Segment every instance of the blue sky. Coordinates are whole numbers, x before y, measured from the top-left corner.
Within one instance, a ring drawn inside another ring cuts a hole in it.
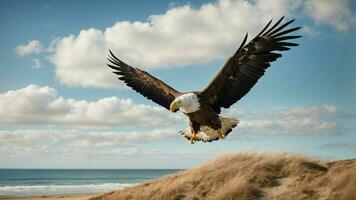
[[[0,168],[184,168],[199,164],[221,154],[245,151],[301,153],[327,159],[355,158],[356,152],[355,119],[356,109],[355,48],[356,24],[355,3],[350,1],[314,0],[307,1],[287,0],[227,1],[165,1],[142,2],[138,1],[107,1],[103,2],[87,1],[0,1],[1,46],[0,54]],[[283,15],[289,18],[296,18],[294,25],[303,27],[300,33],[304,37],[297,42],[301,45],[283,53],[283,57],[275,62],[250,93],[222,115],[239,118],[241,122],[226,140],[192,145],[177,133],[189,124],[182,113],[172,114],[122,85],[105,65],[105,58],[109,47],[130,64],[143,68],[180,91],[202,90],[220,68],[226,59],[238,46],[247,31],[252,37],[272,18],[277,19]]]

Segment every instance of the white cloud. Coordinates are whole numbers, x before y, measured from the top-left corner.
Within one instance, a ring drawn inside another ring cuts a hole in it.
[[[261,131],[265,132],[265,134],[293,134],[298,133],[302,134],[315,133],[324,133],[337,130],[337,124],[334,122],[321,121],[317,119],[311,118],[307,118],[305,119],[298,119],[290,120],[278,119],[270,120],[266,119],[254,120],[249,120],[241,123],[240,127],[246,129],[250,132],[256,131],[257,135]]]
[[[340,119],[354,116],[354,113],[350,113],[332,105],[325,105],[323,106],[297,107],[293,107],[280,109],[275,109],[272,111],[266,112],[240,111],[233,109],[227,110],[226,113],[230,116],[237,116],[241,118],[238,128],[242,129],[241,132],[257,134],[300,134],[323,133],[339,133],[343,126],[339,121]]]
[[[307,25],[305,25],[301,30],[302,33],[311,37],[315,37],[319,36],[320,33],[317,31],[315,27],[311,27]]]
[[[32,59],[31,62],[32,68],[35,69],[39,69],[43,67],[43,66],[39,59]]]
[[[16,54],[19,56],[25,56],[31,54],[37,54],[42,52],[43,50],[43,46],[41,42],[37,40],[31,40],[26,44],[17,46],[15,49]]]
[[[106,66],[107,60],[106,58],[108,53],[107,44],[104,40],[102,32],[100,30],[92,29],[83,30],[76,36],[71,36],[60,39],[57,39],[55,43],[51,45],[55,50],[55,54],[51,57],[51,61],[55,66],[55,70],[56,78],[62,83],[67,85],[89,87],[87,86],[108,87],[113,87],[122,86],[115,75],[111,73],[111,70]]]
[[[177,130],[173,128],[163,128],[161,129],[154,129],[147,131],[113,131],[82,129],[28,129],[6,130],[0,130],[0,146],[11,145],[9,146],[38,145],[48,144],[52,145],[56,143],[55,147],[63,144],[74,147],[86,147],[90,146],[97,147],[111,147],[121,145],[125,145],[133,143],[164,140],[175,137],[178,138],[179,134]]]
[[[329,25],[335,28],[340,31],[347,31],[352,24],[356,23],[356,15],[352,12],[350,2],[349,0],[309,0],[305,2],[305,10],[308,15],[317,23]]]
[[[162,14],[150,16],[146,22],[138,21],[134,22],[122,21],[103,30],[93,29],[81,30],[79,34],[57,39],[52,49],[54,50],[51,60],[55,67],[56,76],[61,83],[72,86],[93,87],[116,87],[119,83],[115,77],[106,66],[108,49],[112,49],[118,56],[131,65],[148,69],[153,68],[168,68],[177,67],[189,64],[208,62],[229,56],[238,46],[247,31],[252,36],[262,29],[265,24],[272,18],[276,20],[297,7],[299,3],[291,3],[287,0],[280,0],[271,6],[271,0],[263,0],[255,2],[238,0],[236,1],[222,0],[214,4],[210,3],[205,4],[199,8],[193,8],[189,5],[172,8]]]
[[[356,149],[356,143],[350,142],[337,142],[335,143],[329,143],[322,146],[324,148],[335,148],[340,149],[338,148],[347,149]]]
[[[146,147],[142,148],[139,144],[146,144],[153,141],[162,141],[182,139],[177,130],[169,128],[155,129],[139,132],[131,131],[96,131],[85,129],[69,129],[65,130],[55,129],[30,129],[8,130],[0,130],[0,153],[1,157],[17,157],[21,156],[32,157],[43,157],[60,160],[67,159],[96,158],[94,160],[110,157],[120,158],[119,159],[143,155],[157,156],[168,155],[180,155],[189,154],[192,152],[182,152],[178,150],[171,151],[166,149],[164,152]]]
[[[47,86],[43,87],[35,85],[30,85],[22,89],[9,91],[0,95],[0,124],[53,124],[76,125],[101,126],[156,126],[175,123],[181,119],[180,116],[171,114],[168,110],[160,107],[154,107],[135,103],[130,99],[120,99],[116,97],[109,97],[100,99],[96,101],[90,101],[70,99],[65,98],[58,95],[56,90]]]

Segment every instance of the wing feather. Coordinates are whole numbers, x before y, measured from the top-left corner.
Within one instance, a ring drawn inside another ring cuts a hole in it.
[[[247,94],[256,83],[264,74],[266,69],[270,67],[270,63],[282,56],[280,53],[276,53],[275,51],[285,51],[290,49],[290,47],[298,46],[298,44],[289,41],[302,37],[298,35],[285,35],[298,30],[301,28],[297,27],[284,30],[287,26],[294,22],[294,19],[280,25],[284,18],[282,16],[274,25],[270,27],[272,20],[266,25],[258,35],[247,44],[245,44],[247,39],[247,33],[240,46],[233,56],[228,59],[224,66],[204,90],[199,93],[200,97],[205,99],[208,104],[213,107],[216,112],[220,113],[221,108],[228,108],[237,101]]]
[[[115,71],[112,72],[119,75],[119,79],[123,81],[126,85],[130,87],[147,98],[164,107],[167,109],[169,109],[171,102],[177,97],[181,95],[181,93],[177,91],[160,80],[146,72],[137,68],[132,67],[128,65],[119,59],[109,50],[110,54],[108,58],[110,64],[106,64]]]

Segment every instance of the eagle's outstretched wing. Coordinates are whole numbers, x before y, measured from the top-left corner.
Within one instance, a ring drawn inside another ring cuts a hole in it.
[[[204,90],[200,92],[200,96],[211,106],[212,106],[217,113],[220,113],[221,108],[228,108],[248,93],[265,71],[270,65],[270,64],[282,55],[274,51],[282,51],[289,50],[291,46],[296,46],[299,44],[288,42],[289,40],[298,38],[302,36],[286,35],[287,34],[293,32],[301,28],[299,27],[292,28],[285,30],[283,29],[294,21],[294,20],[289,21],[284,24],[279,26],[284,17],[283,17],[278,21],[269,29],[272,19],[259,34],[255,38],[245,45],[247,38],[247,33],[239,48],[233,56],[228,59],[224,66]]]
[[[137,68],[132,67],[128,65],[119,59],[109,50],[110,54],[108,58],[111,64],[107,65],[114,70],[113,74],[114,73],[120,76],[119,79],[123,81],[130,87],[147,98],[164,107],[169,110],[171,102],[177,97],[181,95],[181,93],[172,88],[160,80],[154,77],[148,73],[144,71]]]

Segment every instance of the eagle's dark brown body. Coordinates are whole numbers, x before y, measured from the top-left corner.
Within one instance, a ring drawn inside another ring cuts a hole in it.
[[[183,113],[188,116],[190,121],[190,126],[196,134],[197,133],[200,131],[200,127],[203,126],[207,126],[212,128],[215,130],[217,130],[221,128],[221,123],[219,119],[219,115],[208,105],[207,106],[204,102],[200,102],[200,108],[198,111],[190,113]]]

